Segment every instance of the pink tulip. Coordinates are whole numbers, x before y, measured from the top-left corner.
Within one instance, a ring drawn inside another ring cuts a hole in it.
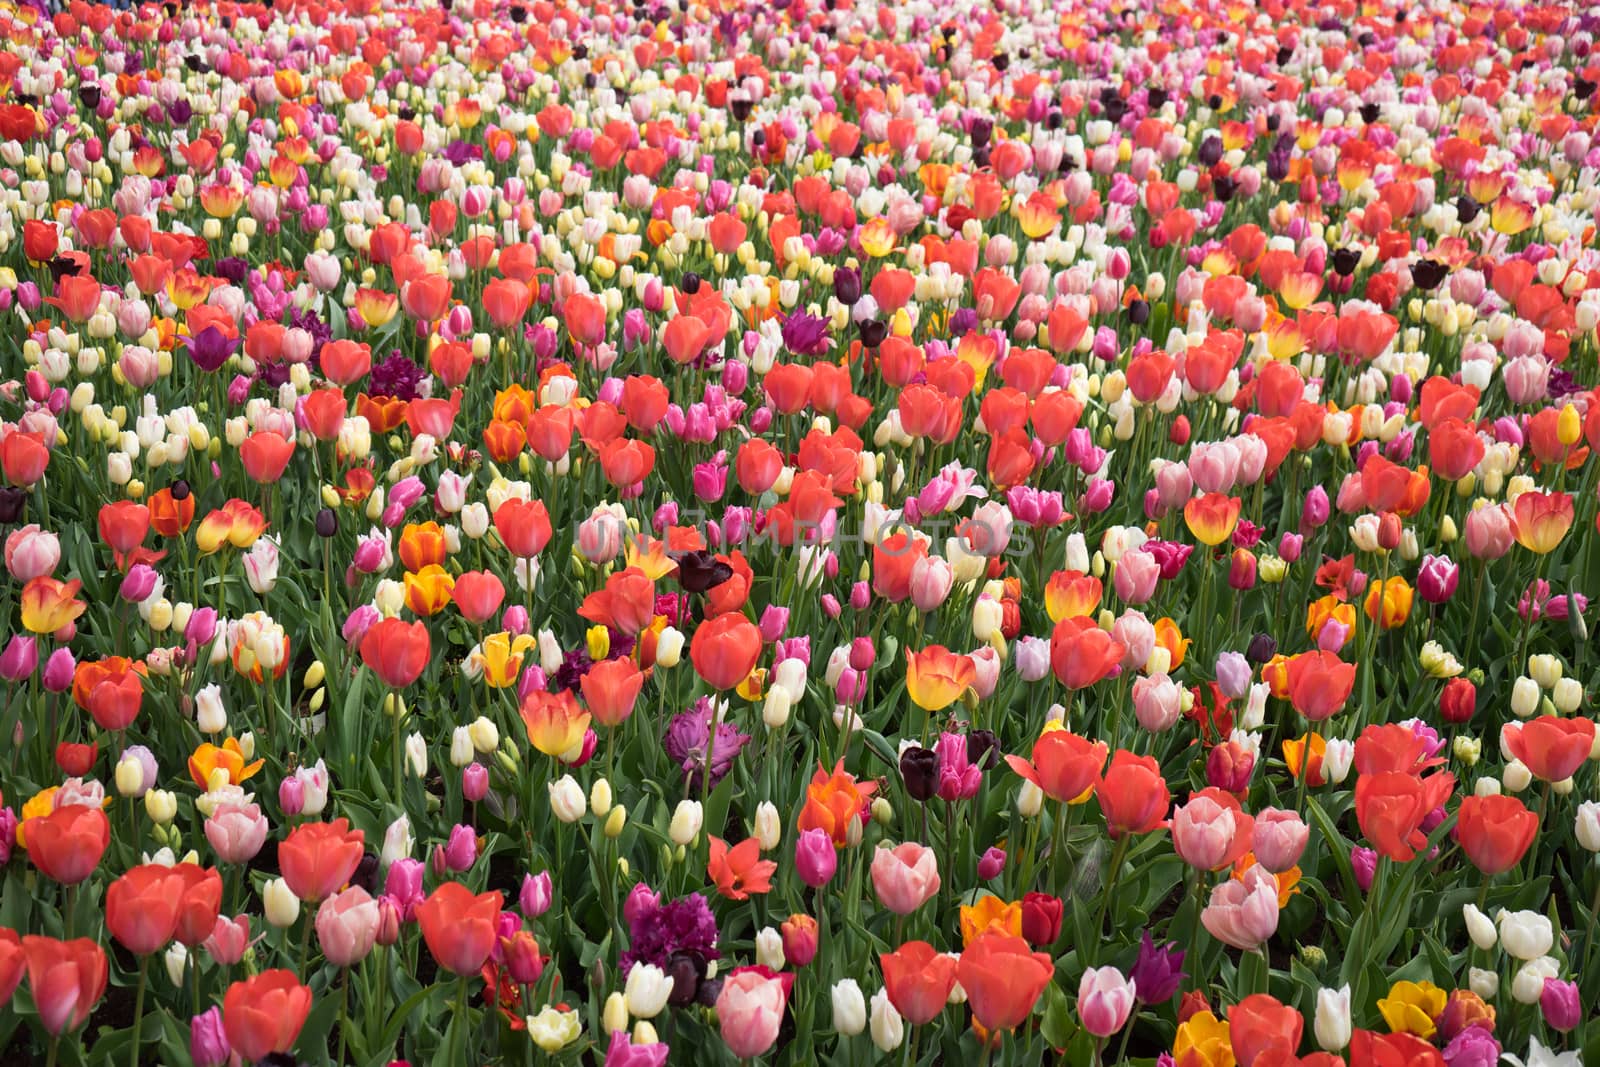
[[[1297,812],[1268,808],[1256,815],[1252,850],[1259,864],[1275,874],[1292,869],[1299,861],[1308,841],[1309,829]]]
[[[797,870],[802,881],[812,888],[820,888],[831,880],[837,868],[837,858],[831,839],[825,831],[818,829],[800,831],[796,842],[795,859]]]
[[[268,822],[258,805],[223,804],[218,806],[204,824],[204,832],[220,862],[232,864],[247,864],[263,847],[269,828]]]
[[[883,905],[899,916],[911,914],[938,892],[941,885],[934,851],[916,842],[906,842],[892,849],[880,848],[874,854],[871,866],[871,876],[875,892]]]
[[[741,968],[734,971],[724,983],[715,1005],[722,1037],[736,1058],[751,1059],[764,1053],[775,1043],[786,1009],[789,988],[793,980],[793,974],[774,976],[764,968]]]
[[[218,917],[211,935],[202,944],[206,951],[216,963],[225,967],[237,964],[242,958],[250,943],[250,921],[248,916],[242,914],[232,919]]]
[[[1192,795],[1188,802],[1174,811],[1171,828],[1174,848],[1180,858],[1198,870],[1217,870],[1230,865],[1250,848],[1254,821],[1250,816],[1242,812],[1231,797],[1218,791],[1207,790]]]
[[[358,886],[352,886],[324,900],[316,913],[315,924],[319,944],[327,961],[338,967],[349,967],[365,958],[375,943],[380,917],[379,903],[364,889]]]
[[[1213,888],[1209,902],[1201,914],[1202,923],[1208,932],[1227,945],[1242,950],[1253,949],[1266,941],[1277,929],[1279,913],[1277,880],[1273,874],[1258,864],[1246,871],[1243,880],[1227,879]]]
[[[1131,1014],[1135,998],[1135,985],[1114,966],[1087,969],[1080,982],[1078,1005],[1078,1012],[1085,1030],[1099,1038],[1109,1037],[1122,1029]]]
[[[1131,605],[1141,605],[1147,603],[1154,594],[1160,577],[1160,566],[1152,554],[1139,549],[1126,551],[1116,566],[1113,582],[1117,595],[1125,602]]]

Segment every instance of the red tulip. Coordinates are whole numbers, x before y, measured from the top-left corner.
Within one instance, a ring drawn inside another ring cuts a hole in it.
[[[427,666],[431,653],[430,637],[426,625],[420,622],[408,624],[398,618],[388,618],[380,621],[369,628],[361,641],[360,652],[363,663],[375,673],[384,684],[394,689],[402,689],[414,683]]]
[[[465,619],[473,623],[482,624],[492,617],[499,609],[504,599],[505,591],[503,584],[496,575],[488,571],[470,571],[462,574],[455,581],[452,591],[452,601]]]
[[[283,969],[272,969],[232,984],[226,992],[223,1006],[225,1034],[234,1051],[247,1060],[259,1061],[275,1053],[287,1053],[292,1049],[308,1017],[313,1002],[310,988],[301,984],[293,972]]]
[[[1441,772],[1424,780],[1410,774],[1394,772],[1360,775],[1355,790],[1355,805],[1359,827],[1380,854],[1398,862],[1408,862],[1427,842],[1420,829],[1423,820],[1447,799],[1454,784],[1454,775]]]
[[[1336,653],[1318,649],[1295,656],[1288,663],[1290,699],[1295,709],[1311,721],[1318,722],[1328,719],[1343,708],[1353,688],[1356,671],[1355,665],[1344,663]]]
[[[1107,677],[1117,668],[1126,649],[1109,634],[1098,628],[1090,617],[1066,617],[1057,623],[1051,637],[1051,667],[1056,677],[1071,690],[1086,689]]]
[[[364,836],[362,831],[350,829],[348,821],[342,818],[330,822],[312,822],[303,824],[291,832],[278,848],[278,859],[282,876],[296,897],[304,901],[316,902],[331,896],[349,881],[360,862],[363,852]]]
[[[110,830],[108,818],[99,808],[86,805],[65,805],[44,816],[29,818],[21,826],[29,857],[36,867],[50,879],[62,885],[75,885],[87,879],[99,862],[109,844]]]
[[[0,1004],[7,1003],[20,983],[26,962],[20,935],[13,929],[0,926]]]
[[[1039,997],[1054,975],[1054,962],[1049,954],[1031,951],[1023,938],[997,932],[981,934],[962,954],[957,969],[957,977],[968,996],[968,1002],[977,1021],[990,1031],[1015,1029],[1027,1019]]]
[[[182,863],[173,869],[183,880],[183,892],[178,904],[177,927],[174,935],[178,941],[191,948],[204,942],[214,932],[220,911],[223,889],[222,877],[215,869],[203,868],[191,863]]]
[[[1536,778],[1548,782],[1559,782],[1571,777],[1592,751],[1596,727],[1593,720],[1586,718],[1563,718],[1553,715],[1543,715],[1523,722],[1508,724],[1504,731],[1504,742],[1511,755],[1525,764]]]
[[[548,513],[542,502],[510,498],[500,505],[494,513],[494,526],[502,542],[512,555],[519,558],[531,558],[539,555],[552,536],[552,528]]]
[[[1539,826],[1539,818],[1514,796],[1496,794],[1488,796],[1471,795],[1462,799],[1454,834],[1470,861],[1486,876],[1501,874],[1520,863],[1536,836]]]
[[[130,869],[108,887],[105,900],[106,925],[114,938],[135,955],[147,956],[161,950],[171,941],[176,929],[180,901],[184,888],[185,878],[172,868],[161,864],[144,864]]]
[[[21,941],[31,991],[40,1023],[49,1034],[56,1037],[85,1023],[105,992],[109,974],[108,960],[103,949],[91,939],[63,941],[41,936],[26,936]]]
[[[1034,744],[1031,761],[1012,755],[1005,757],[1014,771],[1037,786],[1050,798],[1065,803],[1079,798],[1095,787],[1105,763],[1108,749],[1104,742],[1089,740],[1065,730],[1052,730],[1043,734]]]
[[[762,649],[762,640],[759,629],[741,614],[730,612],[701,623],[696,629],[691,642],[690,654],[696,673],[714,689],[723,690],[731,689],[745,680],[755,667]]]
[[[496,942],[497,928],[503,897],[499,891],[477,895],[458,882],[444,882],[415,911],[430,952],[441,967],[461,976],[475,976],[488,958]]]
[[[911,1025],[924,1025],[938,1017],[945,1007],[957,978],[958,959],[939,952],[926,942],[911,940],[892,953],[881,954],[879,958],[884,976],[884,985],[891,1004]]]
[[[1170,804],[1170,794],[1157,762],[1152,757],[1135,755],[1127,750],[1118,750],[1113,756],[1108,771],[1094,788],[1112,837],[1149,832],[1160,827]]]
[[[1235,1005],[1228,1013],[1229,1038],[1239,1067],[1251,1067],[1258,1063],[1268,1067],[1292,1061],[1301,1042],[1304,1021],[1300,1012],[1265,994],[1251,994]]]

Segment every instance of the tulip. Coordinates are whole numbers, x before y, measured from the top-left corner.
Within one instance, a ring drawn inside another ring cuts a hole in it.
[[[802,881],[812,888],[821,888],[831,880],[837,868],[837,858],[834,847],[827,833],[820,829],[800,830],[796,840],[795,859],[796,867]]]
[[[733,972],[724,983],[715,1005],[721,1035],[735,1057],[748,1059],[764,1054],[776,1041],[786,1008],[792,974],[775,977],[763,972],[765,968],[741,968]]]
[[[1503,795],[1487,796],[1474,796],[1462,799],[1454,834],[1468,858],[1485,876],[1491,877],[1509,870],[1519,864],[1533,842],[1538,830],[1539,818],[1517,798]]]
[[[1190,802],[1174,810],[1171,827],[1175,852],[1187,863],[1199,870],[1214,871],[1230,866],[1251,848],[1254,820],[1240,809],[1238,802],[1229,794],[1209,788],[1191,796]]]
[[[1170,794],[1156,762],[1152,757],[1138,756],[1120,749],[1113,757],[1107,773],[1093,788],[1106,819],[1108,830],[1113,837],[1151,832],[1159,825],[1170,804]]]
[[[350,967],[364,959],[374,946],[380,918],[378,902],[362,887],[353,886],[323,901],[316,914],[315,925],[319,944],[327,961],[337,967]]]
[[[109,976],[109,964],[104,950],[91,939],[63,941],[41,936],[26,936],[21,939],[21,949],[25,962],[28,981],[40,1025],[55,1039],[86,1022],[104,994]]]
[[[880,955],[887,998],[897,1012],[913,1025],[924,1025],[937,1018],[944,1008],[957,979],[958,961],[950,956],[938,952],[926,942],[912,941],[904,944],[893,953]]]
[[[1576,982],[1545,978],[1539,1000],[1545,1022],[1554,1030],[1564,1033],[1572,1031],[1583,1021],[1584,1013],[1581,1005],[1579,989]]]
[[[867,1028],[867,1009],[865,999],[859,986],[854,979],[846,978],[834,984],[830,991],[833,1029],[842,1035],[849,1037],[857,1036]]]
[[[1303,1029],[1303,1018],[1298,1010],[1285,1006],[1268,994],[1251,994],[1233,1007],[1228,1016],[1229,1036],[1239,1067],[1267,1067],[1292,1061],[1300,1045]]]
[[[279,865],[284,881],[298,899],[315,903],[328,898],[349,882],[362,858],[364,835],[362,831],[350,829],[347,819],[339,819],[330,823],[312,822],[296,827],[278,847]]]
[[[224,1029],[232,1049],[247,1060],[260,1060],[275,1053],[286,1053],[292,1049],[309,1014],[312,1002],[311,990],[300,983],[290,970],[272,969],[232,984],[225,994],[223,1005]]]
[[[882,904],[897,915],[909,915],[937,894],[941,883],[934,851],[915,842],[907,842],[892,848],[880,848],[875,851],[871,865],[871,876],[875,893]]]
[[[376,623],[367,630],[360,643],[362,662],[377,675],[384,685],[392,689],[403,689],[414,683],[428,665],[431,652],[429,632],[422,622],[408,624],[397,618],[389,618]]]
[[[1119,1032],[1126,1023],[1132,1011],[1135,999],[1135,985],[1114,966],[1087,969],[1081,979],[1078,994],[1078,1012],[1084,1028],[1101,1040]]]
[[[1137,1000],[1144,1004],[1165,1004],[1176,994],[1186,976],[1181,968],[1186,952],[1172,943],[1160,947],[1156,946],[1148,930],[1142,933],[1141,945],[1134,964],[1129,974]]]
[[[497,923],[503,898],[499,892],[475,895],[459,882],[444,882],[415,911],[430,953],[442,968],[463,977],[475,976],[494,949]]]
[[[21,829],[27,840],[29,858],[45,876],[62,885],[75,885],[87,879],[96,867],[109,844],[110,836],[109,820],[99,808],[76,804],[57,807],[47,815],[26,819]]]
[[[1276,931],[1279,917],[1277,879],[1269,872],[1258,865],[1246,871],[1243,880],[1227,880],[1213,887],[1209,902],[1202,911],[1201,918],[1206,930],[1219,940],[1239,950],[1250,950],[1265,942]]]
[[[205,1012],[192,1018],[190,1036],[190,1054],[195,1067],[221,1067],[228,1062],[232,1054],[232,1049],[225,1032],[222,1009],[214,1005]]]
[[[1032,952],[1021,938],[997,932],[986,932],[972,941],[961,955],[957,969],[957,978],[967,995],[974,1017],[988,1030],[1011,1030],[1025,1021],[1054,973],[1053,959],[1047,954]]]

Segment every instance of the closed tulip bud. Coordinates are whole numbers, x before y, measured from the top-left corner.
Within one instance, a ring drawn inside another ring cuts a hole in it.
[[[469,729],[463,725],[453,729],[449,757],[450,764],[454,767],[461,768],[474,761],[475,755]]]
[[[1348,775],[1352,765],[1354,753],[1354,743],[1347,740],[1335,739],[1328,741],[1324,755],[1324,771],[1330,782],[1336,785],[1342,783]]]
[[[620,992],[612,992],[606,999],[602,1016],[602,1028],[607,1034],[627,1029],[629,1024],[629,1015],[626,997]]]
[[[464,799],[471,803],[481,802],[489,791],[489,770],[482,764],[474,762],[462,768],[461,782]]]
[[[122,759],[116,766],[114,774],[114,782],[119,795],[125,798],[137,797],[141,793],[144,780],[144,768],[138,759],[130,756]]]
[[[771,802],[763,801],[757,807],[754,820],[753,832],[760,844],[762,851],[770,851],[778,846],[782,839],[783,829],[780,815],[777,809]]]
[[[177,809],[177,800],[173,793],[158,789],[153,789],[145,794],[144,799],[147,814],[156,824],[164,826],[170,824],[175,817]]]
[[[892,826],[894,815],[892,806],[886,798],[880,796],[874,798],[870,807],[871,821],[883,827]],[[859,826],[861,820],[853,820],[853,826]]]
[[[1529,675],[1542,689],[1552,689],[1563,676],[1563,665],[1558,657],[1548,654],[1541,654],[1529,657],[1528,669]]]
[[[1575,824],[1575,836],[1581,847],[1590,852],[1600,852],[1600,804],[1593,801],[1586,801],[1578,806]]]
[[[834,984],[830,992],[832,1007],[832,1024],[835,1031],[846,1037],[853,1037],[862,1033],[867,1026],[867,1009],[865,999],[859,985],[854,979],[846,978]]]
[[[796,967],[805,967],[814,959],[817,952],[819,940],[819,926],[816,920],[808,915],[795,914],[781,924],[783,956]]]
[[[608,838],[613,840],[619,837],[625,828],[626,824],[626,807],[619,804],[612,808],[603,827],[603,831]]]
[[[1512,976],[1512,997],[1518,1004],[1531,1005],[1540,1003],[1545,989],[1546,981],[1557,977],[1561,966],[1553,957],[1541,956],[1521,965]]]
[[[1557,438],[1560,443],[1569,448],[1578,443],[1582,436],[1582,419],[1575,405],[1568,403],[1562,407],[1557,420]]]
[[[548,785],[551,807],[552,811],[561,822],[569,824],[575,823],[582,818],[586,810],[585,799],[581,786],[569,775],[563,775],[561,779]]]
[[[680,662],[685,639],[683,634],[674,627],[668,626],[658,635],[655,661],[658,666],[670,669],[676,666]]]
[[[612,791],[607,779],[598,777],[591,787],[589,797],[590,809],[597,818],[604,818],[610,810],[613,802]]]
[[[687,847],[696,840],[701,831],[703,823],[703,805],[699,802],[685,799],[678,803],[669,825],[669,836],[674,843]]]
[[[497,750],[500,744],[500,738],[498,726],[489,718],[480,715],[468,728],[473,748],[480,755],[488,755]]]
[[[1541,694],[1538,684],[1535,680],[1527,676],[1521,676],[1514,680],[1511,697],[1511,709],[1516,716],[1525,719],[1538,713]]]
[[[1498,934],[1494,922],[1475,905],[1468,903],[1463,906],[1463,916],[1469,937],[1477,948],[1484,951],[1492,949],[1498,941]]]
[[[270,924],[280,929],[289,927],[297,920],[300,910],[300,901],[282,877],[269,880],[265,885],[262,892],[265,916]]]
[[[879,1050],[885,1053],[891,1052],[900,1047],[904,1039],[904,1023],[901,1016],[891,1003],[886,988],[882,988],[872,997],[870,1023],[872,1041]]]
[[[1481,754],[1481,742],[1476,738],[1469,737],[1465,735],[1457,735],[1452,742],[1452,754],[1468,767],[1475,766]]]
[[[782,969],[785,963],[782,935],[773,927],[765,927],[757,933],[755,940],[755,952],[757,963],[776,971]]]
[[[1582,684],[1575,678],[1559,678],[1552,688],[1551,699],[1558,711],[1566,715],[1576,712],[1582,703],[1584,694]]]
[[[778,730],[787,725],[791,713],[792,699],[788,691],[780,686],[774,686],[768,690],[763,702],[762,713],[763,724],[770,730]]]
[[[1024,781],[1017,794],[1016,807],[1019,814],[1025,818],[1033,818],[1038,817],[1041,811],[1044,798],[1043,790],[1031,781]]]
[[[659,1038],[656,1030],[650,1022],[641,1020],[635,1023],[632,1032],[632,1043],[636,1046],[648,1046],[658,1044]]]
[[[1325,1051],[1336,1052],[1346,1047],[1352,1037],[1351,996],[1350,988],[1347,984],[1338,989],[1319,989],[1317,996],[1314,1029],[1318,1045]]]
[[[1476,995],[1486,1001],[1494,1000],[1497,995],[1499,987],[1499,974],[1493,969],[1470,967],[1469,972],[1469,988]]]

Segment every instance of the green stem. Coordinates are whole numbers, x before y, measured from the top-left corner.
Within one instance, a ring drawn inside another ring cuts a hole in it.
[[[140,956],[139,973],[132,1028],[131,1048],[129,1062],[132,1067],[138,1067],[140,1056],[140,1040],[149,962],[149,956]]]
[[[468,981],[465,975],[458,978],[458,992],[456,1008],[457,1018],[458,1039],[461,1053],[459,1062],[465,1067],[468,1063],[467,1002]]]

